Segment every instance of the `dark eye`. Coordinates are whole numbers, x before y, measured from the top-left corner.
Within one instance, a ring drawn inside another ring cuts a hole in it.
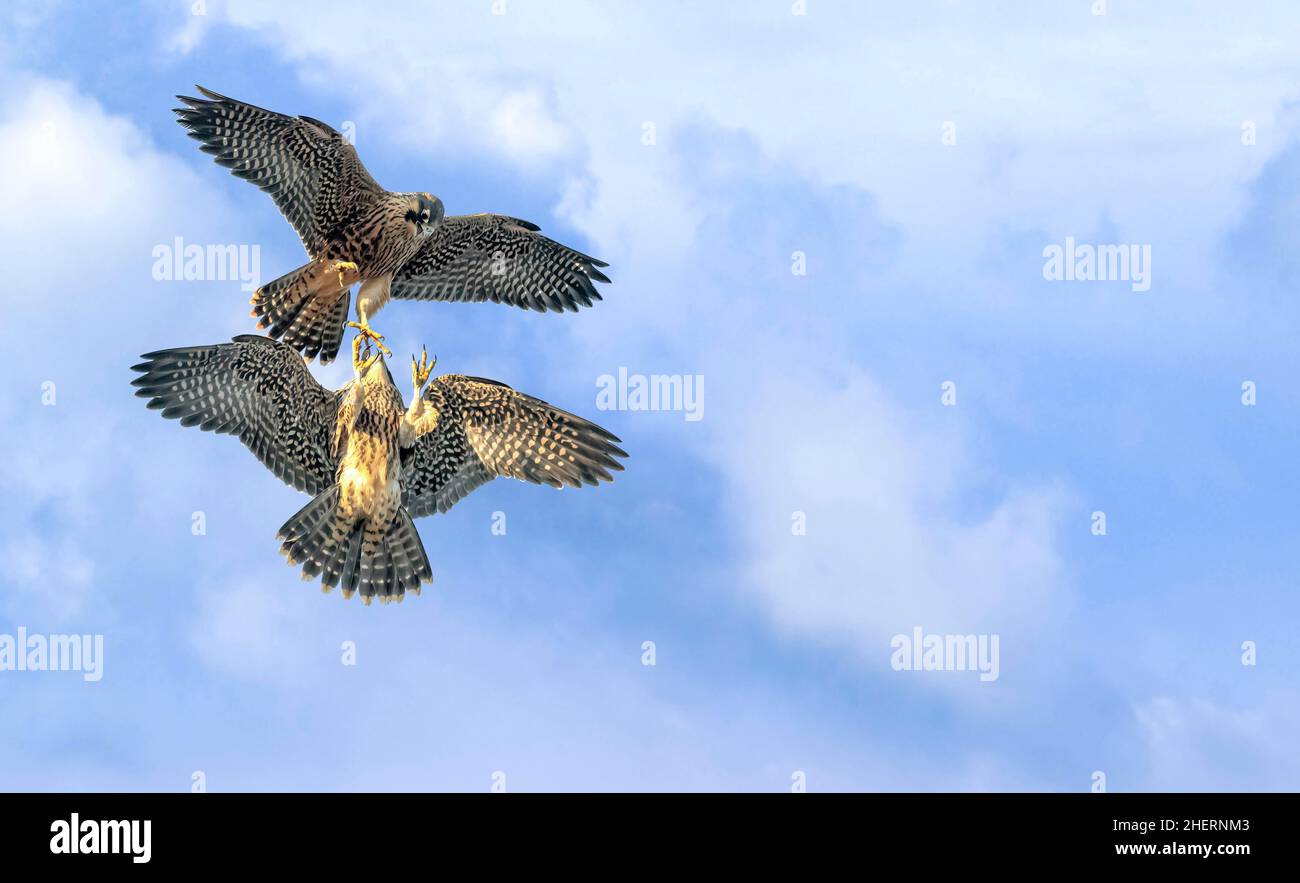
[[[421,221],[429,221],[429,211],[425,210],[421,212]]]

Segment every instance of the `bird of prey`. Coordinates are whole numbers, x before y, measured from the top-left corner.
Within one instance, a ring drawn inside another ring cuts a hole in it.
[[[183,127],[217,163],[268,193],[300,237],[312,261],[256,290],[251,313],[272,338],[282,339],[309,360],[318,356],[323,365],[337,356],[345,326],[355,327],[382,348],[382,337],[372,330],[369,320],[391,297],[435,301],[488,301],[541,311],[574,311],[601,298],[593,283],[611,281],[600,269],[608,264],[544,237],[533,223],[505,215],[481,214],[445,217],[442,201],[428,193],[393,193],[377,184],[343,135],[322,121],[305,116],[294,117],[256,107],[197,86],[205,98],[177,96],[185,107],[173,109]],[[351,285],[361,282],[357,297],[357,323],[348,323]]]
[[[445,511],[477,487],[500,475],[555,487],[593,485],[612,480],[611,470],[621,470],[619,439],[601,427],[493,380],[450,374],[428,380],[434,364],[424,354],[412,363],[413,400],[406,408],[381,353],[358,335],[353,344],[354,378],[337,392],[321,387],[293,347],[260,335],[242,335],[225,344],[164,350],[144,355],[132,384],[164,416],[204,430],[236,435],[277,477],[314,498],[280,528],[281,552],[301,567],[304,580],[319,577],[324,591],[340,585],[346,598],[358,591],[367,602],[399,600],[433,578],[429,561],[411,518]]]

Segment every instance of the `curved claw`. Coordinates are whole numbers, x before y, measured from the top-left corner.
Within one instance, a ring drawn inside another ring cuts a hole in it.
[[[430,362],[426,348],[422,347],[422,352],[418,361],[412,354],[412,379],[417,395],[427,382],[437,360],[436,354]]]
[[[391,351],[381,342],[385,339],[371,329],[367,323],[348,322],[347,327],[355,328],[359,332],[359,336],[364,337],[368,347],[371,342],[386,356],[392,356]]]
[[[368,336],[359,333],[353,340],[353,361],[354,369],[359,373],[367,369],[379,355],[372,351],[371,340]]]

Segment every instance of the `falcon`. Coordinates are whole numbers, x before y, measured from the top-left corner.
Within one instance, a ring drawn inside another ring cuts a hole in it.
[[[353,343],[353,379],[336,392],[319,385],[293,346],[259,335],[242,335],[225,344],[163,350],[144,355],[132,384],[162,416],[203,430],[236,435],[279,479],[314,498],[280,528],[281,551],[308,581],[318,577],[325,592],[340,585],[345,599],[359,592],[365,602],[399,600],[433,579],[429,559],[411,519],[445,511],[476,488],[499,476],[560,488],[612,482],[611,471],[621,471],[619,439],[601,427],[494,380],[451,374],[429,379],[436,360],[412,358],[413,398],[407,408],[379,349],[358,335]]]
[[[177,96],[185,106],[174,110],[184,128],[218,164],[267,192],[302,240],[311,262],[259,288],[252,297],[252,314],[272,338],[282,339],[308,359],[328,363],[336,357],[346,325],[355,328],[382,349],[382,337],[371,328],[370,319],[391,297],[420,300],[500,303],[541,312],[573,311],[602,299],[593,283],[611,281],[601,270],[608,264],[542,236],[536,224],[499,214],[445,216],[442,201],[427,192],[394,193],[376,184],[345,137],[323,121],[305,116],[292,117],[235,100],[198,86],[204,98]],[[359,282],[356,322],[348,322],[352,285]]]

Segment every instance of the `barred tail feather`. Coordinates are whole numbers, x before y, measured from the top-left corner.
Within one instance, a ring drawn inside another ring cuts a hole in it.
[[[282,336],[298,313],[310,298],[313,291],[312,283],[315,278],[315,266],[313,261],[258,288],[253,295],[251,315],[259,319],[258,327],[264,329],[273,337],[277,339]]]
[[[259,319],[258,326],[274,339],[282,339],[310,360],[319,355],[322,365],[333,361],[339,349],[350,304],[350,289],[339,289],[339,277],[329,261],[315,260],[260,287],[253,296],[251,315]]]
[[[363,541],[357,588],[367,605],[376,597],[382,602],[402,601],[407,591],[419,595],[422,583],[432,581],[431,565],[412,519],[405,510],[399,509],[386,534],[378,541],[372,543],[372,536]]]
[[[409,513],[404,509],[399,509],[395,522],[387,537],[390,558],[393,562],[398,595],[408,591],[419,595],[422,583],[432,581],[431,566],[425,549]]]
[[[301,563],[303,579],[308,580],[320,576],[323,588],[328,589],[338,585],[350,558],[354,557],[352,547],[360,545],[360,526],[339,512],[339,487],[335,485],[322,492],[287,521],[280,529],[278,536],[283,542],[280,550],[292,566]]]
[[[384,602],[402,600],[407,590],[418,594],[422,583],[433,581],[428,557],[409,514],[400,508],[387,532],[377,538],[364,521],[354,521],[339,511],[339,489],[337,485],[321,493],[285,523],[280,529],[281,551],[292,565],[301,563],[303,579],[319,578],[325,591],[339,585],[347,599],[359,592],[367,605],[377,597]]]
[[[322,365],[330,364],[337,355],[340,348],[350,307],[351,295],[350,290],[345,290],[329,305],[320,294],[310,298],[293,319],[284,336],[283,341],[298,351],[309,361],[318,356]]]

